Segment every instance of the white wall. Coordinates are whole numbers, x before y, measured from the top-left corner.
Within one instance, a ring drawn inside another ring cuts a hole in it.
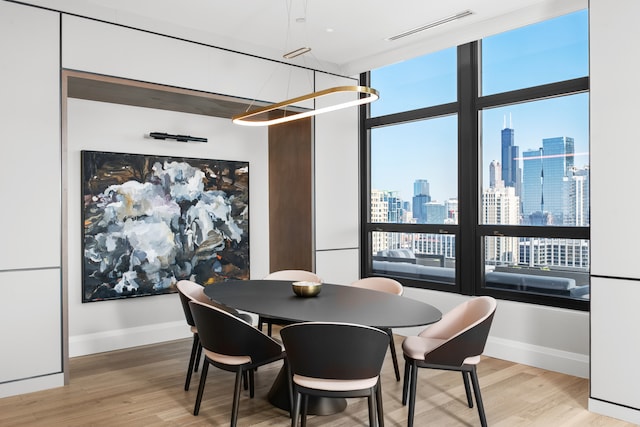
[[[640,372],[634,368],[640,358],[640,341],[637,330],[640,320],[640,311],[637,303],[640,299],[640,268],[637,258],[640,229],[638,222],[637,174],[640,151],[637,135],[637,119],[640,113],[637,59],[634,45],[640,38],[640,28],[636,19],[640,14],[640,2],[633,0],[590,0],[590,15],[591,185],[591,275],[591,374],[589,410],[640,424]]]
[[[268,255],[268,203],[267,128],[244,128],[232,124],[230,120],[190,114],[75,99],[69,99],[67,112],[68,116],[67,158],[69,195],[68,199],[69,227],[66,231],[68,240],[69,341],[71,357],[81,355],[190,336],[177,294],[119,300],[82,303],[81,259],[81,184],[80,150],[87,150],[245,161],[249,161],[250,258],[250,268],[252,277],[262,277],[268,273],[269,260]],[[144,138],[151,131],[190,135],[208,138],[209,143],[185,143]]]
[[[315,119],[315,189],[314,193],[315,227],[316,271],[324,281],[331,283],[349,283],[359,278],[359,190],[359,172],[358,109],[353,107],[319,115]],[[316,86],[320,88],[358,85],[358,80],[317,73],[316,78]],[[334,96],[319,98],[317,108],[354,99],[357,95],[351,93],[341,95],[338,99]]]
[[[63,385],[63,361],[60,226],[61,216],[60,118],[59,95],[59,17],[57,13],[29,8],[0,1],[0,115],[2,138],[0,157],[2,164],[0,168],[0,222],[3,227],[0,249],[0,334],[2,345],[0,360],[0,397],[20,392],[31,391]]]

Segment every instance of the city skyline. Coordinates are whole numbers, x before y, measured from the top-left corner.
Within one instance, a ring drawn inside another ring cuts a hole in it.
[[[588,61],[587,12],[583,11],[482,39],[482,93],[489,94],[588,75]],[[431,199],[443,202],[450,198],[457,198],[457,117],[453,115],[404,124],[373,129],[371,133],[371,188],[397,192],[403,200],[411,200],[413,182],[418,179],[429,180]],[[575,166],[582,167],[588,165],[589,140],[588,129],[588,115],[589,93],[575,95],[555,98],[485,110],[481,111],[480,126],[483,188],[487,188],[489,164],[494,160],[501,161],[501,132],[505,125],[505,116],[514,131],[515,144],[520,147],[520,153],[541,147],[544,138],[569,137],[575,140]],[[372,71],[372,86],[380,90],[381,99],[372,105],[372,117],[456,100],[455,47],[419,58]],[[398,74],[407,75],[406,79],[397,79]]]

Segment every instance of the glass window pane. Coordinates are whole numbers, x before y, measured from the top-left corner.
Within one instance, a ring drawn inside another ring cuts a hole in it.
[[[371,71],[371,86],[380,92],[380,99],[371,104],[371,116],[374,117],[436,105],[453,102],[457,99],[456,63],[456,48],[450,48],[445,50],[391,65]]]
[[[371,133],[371,222],[456,224],[458,215],[457,190],[457,116],[449,116],[433,119],[373,129]]]
[[[581,77],[588,76],[588,16],[587,9],[553,19],[482,39],[482,94],[487,95]]]
[[[482,201],[481,224],[514,224],[544,226],[589,226],[589,94],[583,94],[561,97],[485,110],[482,113]]]
[[[373,266],[372,273],[455,285],[455,235],[449,234],[431,234],[387,232],[372,232],[372,260]]]
[[[577,299],[589,299],[589,241],[576,239],[508,237],[497,237],[489,236],[484,238],[485,266],[485,286],[489,288],[504,289],[521,292],[558,296]]]

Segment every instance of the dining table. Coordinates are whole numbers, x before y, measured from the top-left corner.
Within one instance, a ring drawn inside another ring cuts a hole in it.
[[[204,292],[211,299],[233,308],[271,318],[281,319],[288,323],[300,322],[327,321],[359,324],[383,329],[422,326],[437,322],[441,319],[442,313],[435,307],[427,303],[406,297],[379,291],[339,284],[323,283],[319,294],[312,297],[300,297],[293,293],[292,286],[293,281],[281,280],[230,280],[205,286]],[[268,399],[274,406],[289,411],[288,381],[287,374],[282,368],[268,394]],[[309,401],[309,413],[323,415],[342,411],[346,406],[344,399],[319,399],[316,403]]]

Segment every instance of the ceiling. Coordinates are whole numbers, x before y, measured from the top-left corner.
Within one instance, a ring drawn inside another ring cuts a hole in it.
[[[353,75],[376,67],[461,43],[490,34],[587,7],[589,0],[449,0],[445,1],[405,0],[154,0],[27,0],[27,2],[54,9],[196,41],[232,50],[346,75]],[[389,37],[467,10],[473,15],[394,41],[387,41]],[[311,52],[290,60],[282,59],[283,54],[303,46],[312,48]]]

